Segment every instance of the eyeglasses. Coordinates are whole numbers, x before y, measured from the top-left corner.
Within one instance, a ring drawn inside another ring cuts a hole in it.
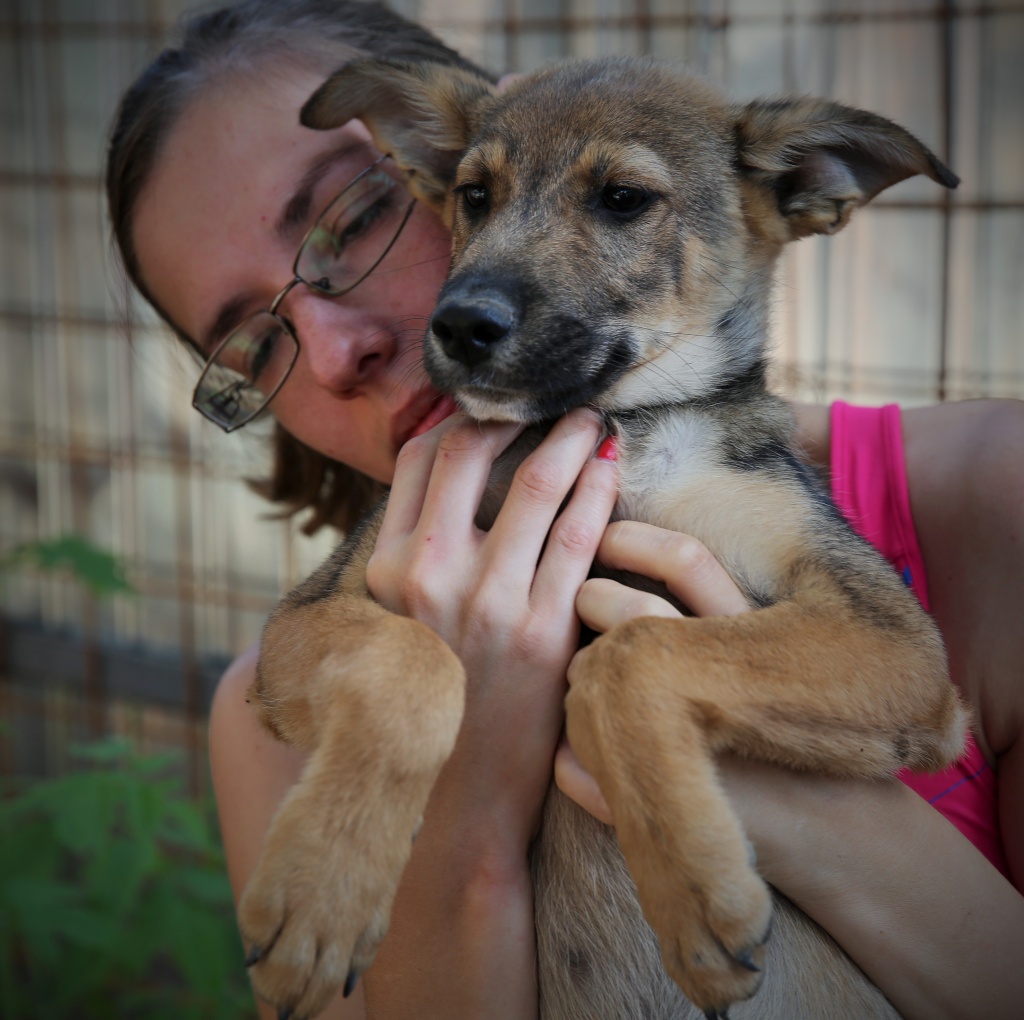
[[[389,156],[383,156],[356,176],[319,216],[302,241],[293,265],[293,278],[274,298],[268,310],[253,313],[217,345],[204,367],[193,393],[193,407],[228,433],[249,423],[270,403],[288,377],[299,355],[299,339],[292,325],[276,312],[286,296],[300,283],[325,296],[337,297],[348,293],[369,276],[389,252],[409,219],[415,202],[396,179],[379,166]]]

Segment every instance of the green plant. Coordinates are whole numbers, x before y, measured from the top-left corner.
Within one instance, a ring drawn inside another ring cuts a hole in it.
[[[126,581],[123,567],[117,558],[80,535],[66,534],[57,538],[24,543],[8,551],[0,560],[0,570],[29,566],[44,572],[68,571],[95,597],[133,593],[135,589]]]
[[[252,997],[244,971],[222,852],[211,810],[190,800],[173,770],[176,755],[138,755],[125,740],[109,739],[79,750],[83,769],[57,778],[22,783],[0,802],[0,1015],[7,1020],[97,1020],[115,1017],[127,1020],[232,1020],[253,1015]]]

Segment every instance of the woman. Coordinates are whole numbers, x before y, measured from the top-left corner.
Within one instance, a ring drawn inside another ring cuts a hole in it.
[[[671,613],[668,605],[608,583],[584,582],[593,555],[665,579],[697,614],[741,612],[749,607],[723,570],[695,541],[633,524],[603,529],[615,496],[614,448],[601,440],[597,416],[582,410],[569,414],[521,469],[496,527],[483,535],[455,511],[481,483],[511,427],[470,425],[430,387],[419,362],[419,340],[447,268],[449,237],[428,211],[403,202],[398,182],[357,121],[321,135],[298,127],[297,110],[329,71],[359,51],[401,59],[459,60],[425,32],[379,9],[339,0],[284,4],[255,0],[193,22],[181,49],[164,53],[125,97],[110,141],[107,185],[115,236],[130,277],[175,330],[208,364],[195,394],[198,409],[232,429],[269,403],[277,424],[277,467],[266,494],[314,514],[311,524],[348,524],[384,486],[392,487],[388,513],[368,574],[372,592],[384,605],[432,625],[462,657],[469,679],[467,712],[456,750],[436,785],[380,953],[356,993],[331,1005],[324,1017],[396,1016],[507,1017],[536,1015],[533,927],[527,853],[558,744],[566,671],[577,643],[578,615],[599,631],[636,613]],[[938,812],[905,785],[834,781],[724,760],[723,773],[767,878],[827,928],[907,1017],[1010,1015],[1024,994],[1018,961],[1024,930],[1024,900],[1005,877]],[[935,612],[948,640],[956,677],[976,714],[978,744],[1000,778],[1002,845],[1013,876],[1024,876],[1024,753],[1024,688],[1016,677],[1022,649],[1015,623],[1024,588],[1020,527],[1024,482],[1006,469],[1024,454],[1022,406],[1009,402],[944,406],[902,415],[910,491]],[[238,896],[251,873],[274,809],[299,774],[303,760],[261,731],[244,700],[258,657],[254,647],[233,663],[218,689],[209,726],[213,772],[232,884]],[[345,287],[325,288],[317,275],[316,220],[334,242],[371,238],[353,259]],[[798,408],[799,436],[810,458],[827,470],[832,452],[828,409]],[[563,746],[555,770],[563,789],[599,815],[606,811],[598,792]]]

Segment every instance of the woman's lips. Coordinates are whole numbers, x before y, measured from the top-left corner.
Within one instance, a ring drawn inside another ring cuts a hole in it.
[[[451,396],[442,394],[430,405],[425,415],[420,421],[405,437],[405,441],[423,434],[458,410],[458,406]]]

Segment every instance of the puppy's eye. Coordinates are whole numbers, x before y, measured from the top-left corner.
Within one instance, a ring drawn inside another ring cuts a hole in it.
[[[648,203],[651,197],[650,193],[644,189],[639,187],[617,184],[610,184],[605,187],[601,194],[601,202],[610,211],[620,216],[627,217],[639,213]]]
[[[467,184],[462,189],[463,197],[464,201],[468,207],[474,210],[479,210],[484,208],[487,204],[489,197],[487,189],[483,184]]]

